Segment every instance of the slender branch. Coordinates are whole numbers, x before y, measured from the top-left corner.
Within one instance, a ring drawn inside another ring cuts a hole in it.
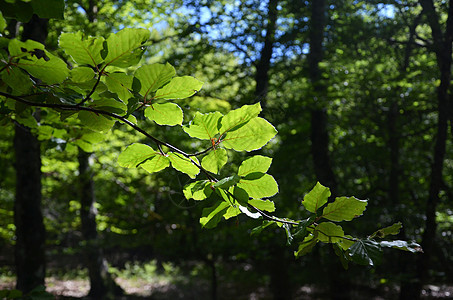
[[[81,106],[87,101],[88,101],[91,96],[95,91],[100,82],[102,75],[104,71],[105,67],[99,71],[99,75],[97,80],[92,89],[86,97],[79,103],[75,106]]]

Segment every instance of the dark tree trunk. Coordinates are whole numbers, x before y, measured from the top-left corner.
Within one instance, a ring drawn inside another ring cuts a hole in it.
[[[79,148],[78,163],[79,161],[79,173],[80,195],[81,210],[80,214],[81,218],[82,232],[86,245],[85,251],[86,257],[86,262],[89,273],[90,283],[90,289],[89,296],[94,299],[114,299],[114,295],[120,295],[124,292],[115,282],[108,271],[107,263],[103,255],[103,251],[99,243],[98,234],[96,226],[96,218],[97,212],[95,206],[94,185],[92,169],[90,165],[90,158],[91,154],[85,152]]]
[[[260,54],[260,58],[256,65],[256,69],[255,80],[256,84],[255,93],[255,97],[260,100],[263,107],[267,106],[266,105],[266,98],[268,93],[269,79],[269,72],[270,68],[273,49],[277,18],[277,10],[278,0],[269,0],[268,7],[268,14],[265,39],[263,47]]]
[[[337,195],[337,184],[336,177],[333,170],[329,149],[328,120],[327,110],[324,108],[327,103],[327,88],[322,79],[322,71],[319,66],[323,59],[323,42],[327,16],[326,0],[311,1],[311,19],[309,36],[310,38],[310,52],[308,57],[309,75],[312,86],[313,106],[311,113],[311,151],[313,160],[315,175],[320,183],[330,188],[332,193],[331,200]],[[342,267],[335,255],[333,250],[331,250],[327,260],[328,267],[329,293],[331,299],[350,299],[350,284],[346,272]]]
[[[16,195],[14,207],[14,218],[16,230],[15,262],[17,279],[15,287],[25,293],[40,285],[44,285],[45,281],[45,230],[41,208],[41,167],[40,144],[36,137],[31,133],[30,129],[16,123],[15,130],[14,146],[16,161]],[[34,15],[32,19],[24,26],[22,37],[23,40],[32,39],[44,44],[47,36],[47,20],[41,19]]]
[[[14,218],[16,229],[15,262],[17,279],[16,284],[16,288],[26,293],[40,285],[44,285],[45,273],[45,231],[41,209],[41,168],[40,145],[36,137],[32,135],[29,129],[20,125],[15,125],[15,133],[14,144],[16,159],[16,196],[14,208]]]
[[[429,193],[425,209],[425,217],[426,221],[421,243],[424,253],[418,256],[417,265],[417,276],[413,282],[413,292],[412,299],[420,299],[420,295],[422,287],[427,281],[430,268],[430,261],[433,255],[435,248],[435,241],[437,224],[436,221],[436,212],[437,206],[440,200],[439,195],[443,183],[442,175],[445,156],[448,125],[449,94],[448,93],[450,86],[452,58],[453,26],[453,0],[449,0],[449,6],[447,24],[445,34],[442,33],[439,16],[436,11],[432,0],[419,0],[422,8],[431,29],[433,40],[433,48],[435,52],[440,73],[440,84],[437,90],[438,116],[437,132],[434,147],[434,159],[432,163],[430,180]]]

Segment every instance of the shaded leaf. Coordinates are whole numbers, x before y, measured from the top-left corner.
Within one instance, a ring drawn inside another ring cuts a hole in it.
[[[423,251],[422,247],[418,244],[414,242],[409,242],[401,240],[396,240],[392,241],[382,241],[378,244],[382,247],[393,248],[401,250],[408,251],[414,253],[419,252],[423,252]]]
[[[399,234],[400,230],[402,227],[402,223],[400,222],[396,223],[393,224],[393,225],[380,229],[373,233],[369,238],[371,239],[375,237],[382,238],[383,238],[388,235],[395,235]]]
[[[359,240],[352,245],[349,249],[349,254],[352,260],[357,263],[363,265],[368,265],[373,266],[380,263],[382,256],[382,250],[378,243],[372,240]]]
[[[230,206],[227,202],[223,201],[219,201],[213,206],[208,208],[204,208],[202,212],[202,216],[200,219],[200,224],[205,228],[214,228],[219,222]]]
[[[314,230],[318,233],[317,235],[319,240],[325,243],[336,243],[340,241],[344,235],[344,232],[341,226],[335,224],[331,222],[323,222],[316,226]]]
[[[305,255],[312,251],[312,250],[317,243],[318,241],[313,235],[309,235],[299,244],[298,249],[295,253],[295,256],[298,257]]]

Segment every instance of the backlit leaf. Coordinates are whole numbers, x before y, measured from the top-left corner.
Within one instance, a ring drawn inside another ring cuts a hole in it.
[[[144,96],[146,100],[150,98],[151,92],[155,92],[159,88],[170,81],[176,73],[175,69],[169,63],[165,64],[157,64],[145,65],[136,70],[134,75],[140,82],[140,94]]]
[[[185,186],[183,190],[184,195],[189,201],[189,199],[200,200],[204,200],[211,195],[213,190],[211,188],[211,182],[210,182],[206,180],[201,180],[203,181],[199,181],[193,182]]]
[[[317,213],[315,212],[328,201],[328,198],[331,194],[330,189],[322,185],[318,182],[315,186],[309,193],[305,195],[303,200],[302,203],[307,210],[313,213]]]
[[[141,167],[150,173],[152,173],[160,171],[170,166],[170,162],[169,158],[159,153],[158,154],[147,160],[141,164],[140,165]]]
[[[276,211],[275,210],[275,203],[269,200],[251,199],[247,202],[251,205],[263,211],[272,212]]]
[[[278,185],[274,178],[270,174],[256,173],[252,173],[241,179],[237,185],[238,187],[243,189],[247,192],[250,197],[255,198],[259,198],[270,197],[278,193]]]
[[[268,122],[264,119],[257,117],[250,120],[244,125],[233,131],[228,131],[223,139],[223,144],[225,148],[232,149],[239,151],[251,151],[256,150],[261,148],[265,145],[275,136],[277,132],[275,128]]]
[[[272,162],[272,158],[267,157],[259,155],[255,155],[243,161],[239,168],[238,173],[239,176],[245,176],[253,172],[266,173],[270,166]]]
[[[151,120],[155,121],[158,125],[167,125],[172,126],[177,125],[181,125],[183,120],[183,113],[181,109],[177,104],[173,103],[157,103],[145,109],[145,116]]]
[[[86,67],[76,67],[71,70],[70,73],[72,81],[76,82],[77,83],[85,82],[91,80],[95,77],[95,74],[92,68]]]
[[[383,238],[388,235],[395,235],[399,234],[400,230],[402,227],[402,223],[400,222],[396,223],[395,223],[392,225],[378,230],[371,235],[370,234],[370,239],[375,237],[382,238]]]
[[[80,32],[74,33],[63,33],[60,35],[59,42],[60,47],[63,48],[66,53],[71,56],[76,63],[80,65],[90,65],[96,67],[104,61],[101,55],[101,51],[103,50],[104,37],[88,37],[84,38],[83,33],[79,31]]]
[[[102,115],[87,111],[80,111],[78,114],[79,118],[83,125],[87,126],[88,128],[92,130],[101,132],[105,132],[109,130],[114,126],[115,120],[106,118]]]
[[[208,208],[204,208],[202,212],[202,216],[200,219],[200,224],[205,228],[212,228],[216,226],[230,206],[227,202],[223,201],[219,201],[213,206]]]
[[[170,160],[172,167],[181,172],[186,174],[191,178],[195,178],[197,174],[199,174],[200,171],[198,167],[189,159],[185,157],[180,154],[174,153],[169,153],[168,157]],[[198,163],[198,161],[196,157],[192,157],[193,160]]]
[[[323,210],[322,217],[332,221],[349,221],[356,217],[360,216],[366,208],[367,204],[367,200],[360,200],[354,197],[337,197],[334,202],[328,204]]]
[[[233,175],[222,179],[215,183],[213,185],[214,188],[228,189],[232,186],[236,185],[239,182],[240,178],[240,177],[236,175]]]
[[[119,155],[118,160],[118,164],[122,167],[131,168],[135,168],[137,167],[146,160],[158,154],[154,149],[147,145],[138,143],[136,143],[129,146]]]
[[[55,84],[63,82],[67,78],[69,74],[69,70],[65,62],[59,58],[47,52],[45,54],[48,59],[40,58],[36,58],[36,56],[31,56],[19,60],[19,67],[23,68],[33,76],[39,79],[48,84]]]
[[[183,99],[191,96],[200,90],[203,84],[202,82],[193,77],[189,76],[184,76],[182,77],[175,77],[166,85],[156,91],[155,98],[160,99]]]
[[[204,114],[197,112],[192,120],[188,126],[183,126],[183,130],[192,137],[200,139],[204,139],[209,140],[215,136],[218,132],[218,122],[222,115],[220,112],[216,112],[212,113]]]
[[[222,148],[218,148],[209,152],[208,155],[204,156],[201,163],[202,167],[208,171],[213,173],[218,174],[221,168],[227,163],[228,159],[227,152],[226,150]]]
[[[344,232],[341,226],[335,224],[331,222],[323,222],[316,226],[314,230],[318,233],[317,235],[319,240],[326,243],[335,243],[339,242],[344,235]]]
[[[305,239],[299,244],[298,249],[295,253],[295,256],[298,257],[303,256],[309,253],[314,247],[317,244],[318,240],[312,235],[308,235],[310,236],[305,237]]]
[[[261,111],[260,103],[257,103],[253,105],[245,105],[237,109],[233,110],[229,112],[222,118],[221,123],[220,132],[224,133],[229,131],[234,130],[243,125],[253,118],[257,117]]]
[[[109,90],[110,91],[117,94],[122,101],[127,104],[129,99],[133,96],[131,92],[132,86],[133,77],[121,72],[116,72],[114,73],[110,73],[106,76],[104,76],[105,82]]]
[[[128,67],[135,65],[139,62],[144,51],[142,45],[148,40],[150,33],[148,30],[139,28],[126,28],[118,32],[110,35],[106,40],[108,53],[104,60],[109,66]]]

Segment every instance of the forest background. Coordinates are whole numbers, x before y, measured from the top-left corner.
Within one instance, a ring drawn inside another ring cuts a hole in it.
[[[209,203],[185,199],[182,189],[190,178],[172,169],[152,175],[141,169],[123,169],[116,164],[119,153],[139,139],[134,132],[118,125],[102,137],[96,136],[89,140],[62,140],[57,130],[42,121],[34,141],[21,138],[3,103],[0,136],[0,235],[2,280],[16,275],[18,238],[14,211],[23,178],[33,178],[28,167],[39,162],[42,197],[33,211],[42,211],[43,228],[33,227],[29,235],[44,240],[48,272],[70,273],[79,269],[91,282],[91,297],[115,297],[123,292],[111,278],[127,269],[131,278],[151,265],[156,269],[148,281],[155,280],[170,269],[178,269],[187,282],[181,297],[224,299],[255,297],[281,299],[319,297],[345,299],[360,295],[406,299],[434,297],[440,286],[446,297],[453,280],[452,232],[453,166],[452,156],[453,110],[451,98],[451,69],[453,30],[453,1],[156,1],[65,1],[63,18],[28,18],[18,13],[17,6],[28,2],[0,1],[5,20],[3,37],[38,38],[26,28],[41,28],[41,40],[48,50],[68,61],[67,55],[58,49],[59,34],[81,31],[86,35],[106,37],[124,28],[145,28],[151,30],[151,41],[142,59],[149,63],[171,63],[179,75],[190,75],[205,83],[193,97],[178,102],[189,115],[218,111],[225,114],[232,109],[260,102],[263,117],[275,126],[279,133],[258,153],[274,158],[269,171],[278,183],[280,192],[274,197],[275,215],[296,219],[307,215],[300,202],[318,181],[330,188],[334,195],[346,195],[368,200],[366,214],[345,227],[355,235],[363,236],[400,221],[404,225],[397,238],[419,242],[425,251],[417,254],[386,250],[380,264],[371,267],[352,265],[344,272],[339,260],[329,247],[318,247],[306,256],[294,259],[295,245],[288,246],[284,228],[275,227],[250,235],[263,222],[241,216],[221,221],[215,229],[201,228],[199,218]],[[182,147],[198,147],[187,136],[169,128],[148,123],[146,130],[157,137]],[[39,255],[28,255],[28,266],[37,265],[43,278],[45,268]],[[237,168],[248,154],[235,153],[230,157],[228,167]],[[27,293],[36,284],[18,283],[18,288]],[[20,154],[19,140],[23,140],[26,153]]]

